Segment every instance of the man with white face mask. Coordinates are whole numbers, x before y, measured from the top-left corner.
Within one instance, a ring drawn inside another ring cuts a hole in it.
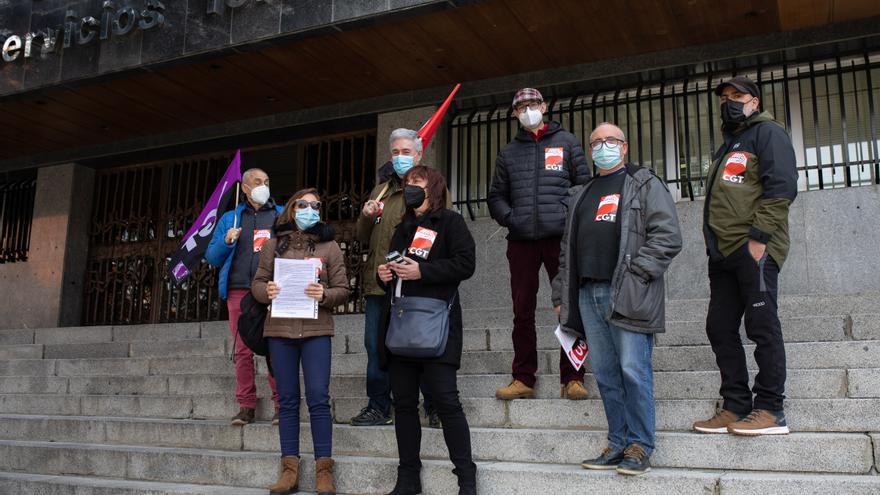
[[[654,334],[665,331],[665,297],[664,274],[671,261],[681,250],[682,240],[674,202],[664,182],[649,169],[625,162],[628,145],[622,130],[611,123],[602,123],[591,133],[590,150],[599,175],[583,186],[574,188],[562,246],[559,274],[553,282],[553,302],[564,330],[574,335],[586,337],[591,368],[598,385],[608,424],[607,448],[596,458],[583,461],[581,466],[588,469],[616,469],[619,474],[642,475],[650,469],[649,459],[655,444],[655,413],[651,356]]]
[[[532,88],[524,88],[517,92],[513,100],[513,116],[519,120],[521,128],[513,141],[498,153],[495,173],[488,198],[488,205],[492,218],[508,230],[507,256],[509,260],[514,321],[512,335],[514,354],[511,384],[496,390],[496,398],[504,400],[534,397],[535,375],[538,365],[537,341],[535,319],[540,270],[542,263],[551,281],[556,276],[559,264],[560,242],[564,229],[569,187],[588,182],[590,175],[583,148],[577,138],[556,122],[545,123],[543,117],[548,108],[540,92]],[[576,371],[560,349],[560,368],[561,396],[576,400],[587,399],[587,392],[583,385],[583,370]]]
[[[253,354],[241,340],[237,331],[241,300],[249,291],[257,269],[262,247],[274,234],[273,226],[283,207],[275,204],[270,197],[269,178],[263,170],[253,168],[242,173],[241,190],[246,199],[233,211],[226,212],[219,220],[204,258],[213,266],[220,267],[219,280],[220,297],[227,301],[230,329],[234,345],[233,355],[236,373],[236,397],[240,407],[239,413],[232,418],[232,425],[239,426],[251,423],[255,420],[256,394]],[[272,423],[277,425],[278,415],[278,400],[274,380],[270,375],[269,380],[276,412]]]

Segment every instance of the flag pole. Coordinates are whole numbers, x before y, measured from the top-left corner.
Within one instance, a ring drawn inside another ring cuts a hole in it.
[[[233,217],[234,221],[233,225],[233,229],[237,228],[237,217],[235,213],[239,204],[239,198],[240,182],[236,182],[236,187],[235,206],[233,210]]]

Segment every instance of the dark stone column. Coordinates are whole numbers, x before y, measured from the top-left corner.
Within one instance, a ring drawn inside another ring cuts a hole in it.
[[[88,235],[91,216],[94,170],[74,164],[66,164],[41,168],[38,173],[28,262],[0,265],[0,312],[4,317],[0,322],[1,328],[39,328],[78,325],[80,321],[88,246]]]

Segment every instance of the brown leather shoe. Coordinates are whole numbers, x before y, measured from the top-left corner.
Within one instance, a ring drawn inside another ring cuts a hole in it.
[[[711,418],[707,420],[694,422],[693,426],[694,430],[701,433],[720,434],[724,434],[728,433],[728,426],[733,423],[742,419],[742,417],[730,411],[722,409]]]
[[[253,423],[255,420],[255,410],[251,408],[247,408],[241,407],[238,414],[232,418],[231,423],[232,426],[242,426]]]
[[[571,380],[566,384],[561,386],[561,391],[560,398],[567,398],[570,400],[584,400],[588,398],[588,392],[581,381]]]
[[[288,457],[283,457],[281,461],[281,473],[278,481],[269,488],[270,495],[288,495],[298,492],[298,484],[299,468],[300,458],[293,456]]]
[[[333,469],[335,463],[332,458],[321,458],[316,460],[316,490],[319,495],[336,495],[336,489],[334,480]]]
[[[496,398],[502,400],[527,399],[534,398],[535,392],[533,388],[526,386],[523,382],[514,379],[508,386],[499,388],[496,391]]]
[[[790,432],[786,422],[784,414],[782,411],[775,413],[766,410],[754,409],[748,416],[741,420],[728,425],[727,430],[736,435],[749,436],[772,435],[786,435]]]

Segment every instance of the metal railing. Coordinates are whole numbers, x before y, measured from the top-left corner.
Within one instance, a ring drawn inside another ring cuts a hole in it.
[[[757,82],[761,90],[761,108],[770,112],[786,127],[796,151],[801,190],[822,189],[880,183],[880,118],[876,106],[880,100],[880,53],[862,53],[844,57],[786,63],[773,66],[717,71],[711,63],[687,68],[692,75],[685,78],[566,97],[558,96],[548,101],[548,118],[555,120],[585,143],[596,124],[607,121],[617,124],[625,132],[630,145],[629,160],[651,168],[668,183],[677,197],[693,200],[704,195],[705,181],[713,154],[722,141],[715,86],[735,75],[747,75]],[[514,138],[519,126],[508,105],[458,109],[448,125],[447,172],[455,204],[473,218],[488,215],[486,204],[498,152]]]
[[[19,180],[0,183],[0,264],[4,263],[23,262],[28,260],[36,186],[36,178]]]

